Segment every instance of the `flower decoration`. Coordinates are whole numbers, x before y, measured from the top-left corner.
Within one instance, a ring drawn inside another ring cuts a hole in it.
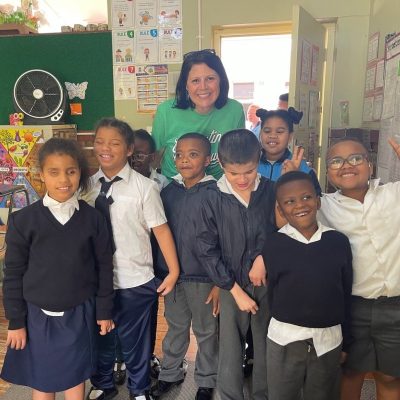
[[[9,23],[18,24],[22,24],[27,26],[36,30],[38,29],[40,25],[44,25],[48,24],[47,20],[42,12],[38,10],[38,0],[31,1],[21,0],[21,6],[16,9],[11,5],[9,4],[0,5],[0,24],[5,24]]]

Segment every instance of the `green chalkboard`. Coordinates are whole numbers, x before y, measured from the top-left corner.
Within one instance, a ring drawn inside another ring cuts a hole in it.
[[[53,74],[65,88],[64,82],[80,83],[85,81],[89,82],[85,99],[81,100],[76,97],[73,101],[82,103],[83,114],[79,116],[69,116],[69,98],[67,102],[68,113],[65,122],[76,124],[79,130],[91,130],[97,120],[103,116],[114,116],[112,52],[111,32],[68,33],[7,36],[0,36],[0,124],[9,124],[9,114],[14,112],[12,93],[15,82],[20,75],[30,69],[43,69]]]

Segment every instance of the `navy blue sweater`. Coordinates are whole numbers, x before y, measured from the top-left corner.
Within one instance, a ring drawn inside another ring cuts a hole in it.
[[[60,224],[41,200],[10,215],[6,240],[7,246],[6,250],[3,289],[6,318],[10,321],[9,329],[16,329],[24,327],[27,310],[26,301],[34,304],[43,309],[56,312],[65,311],[82,303],[91,297],[96,296],[96,319],[108,319],[112,318],[113,298],[113,274],[112,253],[105,218],[96,210],[83,201],[79,200],[79,208],[65,225]]]
[[[298,241],[282,233],[278,232],[267,235],[266,244],[262,253],[268,274],[268,288],[269,304],[271,316],[279,321],[301,326],[313,328],[323,328],[342,324],[344,347],[346,351],[351,340],[350,331],[351,294],[353,273],[352,268],[352,256],[350,244],[348,238],[339,232],[333,230],[322,233],[321,240],[307,244]]]

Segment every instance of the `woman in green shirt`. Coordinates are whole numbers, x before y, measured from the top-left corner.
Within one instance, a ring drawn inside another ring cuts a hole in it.
[[[180,75],[177,83],[175,99],[167,100],[158,106],[153,125],[152,134],[155,140],[158,150],[162,153],[161,168],[162,173],[170,179],[177,174],[174,162],[174,157],[176,142],[184,133],[197,132],[204,135],[210,140],[212,149],[210,166],[206,172],[218,179],[223,175],[218,162],[217,155],[218,144],[222,135],[231,130],[245,127],[245,118],[242,104],[228,97],[229,83],[226,72],[220,59],[213,50],[205,49],[185,54]]]

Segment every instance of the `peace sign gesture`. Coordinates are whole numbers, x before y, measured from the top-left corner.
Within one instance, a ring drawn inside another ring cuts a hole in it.
[[[399,159],[400,157],[400,144],[393,138],[389,138],[388,141],[389,143],[392,147],[396,153]]]
[[[282,166],[281,175],[282,175],[290,171],[295,171],[299,170],[304,153],[304,148],[301,146],[295,146],[294,149],[291,159],[287,159],[283,162]]]

